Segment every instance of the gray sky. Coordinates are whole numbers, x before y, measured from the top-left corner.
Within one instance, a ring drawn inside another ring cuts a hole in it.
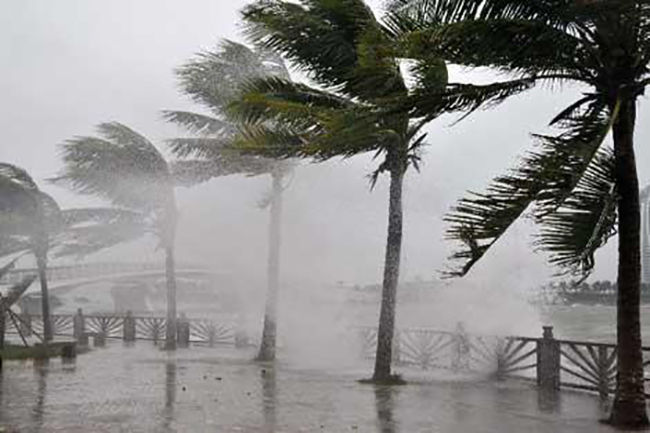
[[[238,12],[246,0],[114,0],[107,2],[84,0],[22,0],[3,3],[0,18],[0,83],[1,160],[25,167],[40,181],[55,174],[60,166],[56,145],[75,135],[91,134],[96,123],[119,120],[158,143],[178,132],[160,120],[160,109],[193,109],[193,105],[178,93],[173,69],[202,49],[214,47],[221,37],[238,38]],[[407,277],[432,277],[443,267],[450,248],[443,241],[442,214],[468,189],[481,190],[490,178],[506,170],[521,152],[530,148],[529,132],[543,132],[552,115],[577,94],[577,89],[540,89],[510,101],[495,110],[479,113],[451,129],[452,119],[440,119],[430,126],[429,142],[421,175],[410,173],[406,184],[405,263]],[[387,178],[371,193],[365,177],[375,165],[368,156],[318,165],[302,164],[287,192],[285,214],[284,273],[287,278],[327,281],[371,282],[380,280],[386,232]],[[227,272],[262,274],[265,269],[267,214],[255,206],[270,184],[267,179],[232,178],[214,181],[192,190],[179,190],[182,218],[179,237],[180,260],[199,260]],[[480,281],[533,284],[549,273],[541,257],[532,254],[525,224],[519,224],[475,271],[473,277]],[[646,110],[639,113],[638,161],[642,184],[648,183],[648,152],[643,143],[649,136]],[[601,255],[597,276],[613,277],[616,259],[611,247]],[[151,245],[142,243],[123,249],[142,258],[153,259],[155,252]],[[70,193],[47,187],[66,207],[82,202]]]

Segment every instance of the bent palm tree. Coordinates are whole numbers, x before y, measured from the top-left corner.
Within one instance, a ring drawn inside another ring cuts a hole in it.
[[[116,208],[127,212],[131,217],[131,224],[124,226],[126,230],[118,240],[132,239],[147,233],[153,234],[158,238],[166,256],[167,315],[166,332],[166,348],[172,350],[176,349],[176,308],[175,241],[177,221],[177,211],[175,193],[175,180],[170,167],[164,157],[152,143],[143,136],[122,124],[113,122],[98,125],[99,137],[77,137],[67,141],[62,147],[65,166],[61,175],[54,179],[54,182],[63,184],[80,193],[99,197],[110,201]]]
[[[393,0],[394,21],[412,30],[404,37],[419,52],[442,57],[451,62],[474,67],[491,67],[528,81],[577,82],[590,88],[581,98],[559,113],[551,122],[564,130],[557,136],[537,136],[541,148],[522,160],[516,169],[496,179],[486,192],[461,201],[448,219],[452,224],[449,235],[467,246],[453,257],[464,262],[459,274],[463,276],[532,204],[532,214],[543,227],[536,244],[551,253],[551,262],[582,274],[590,272],[594,264],[594,253],[618,228],[619,242],[617,332],[618,352],[618,380],[610,422],[619,426],[646,426],[648,422],[645,405],[640,310],[640,228],[639,191],[634,146],[637,101],[650,81],[650,4],[643,0],[618,1],[574,0],[530,1],[510,0]],[[601,146],[610,130],[613,138],[613,151]]]
[[[41,191],[28,173],[15,165],[0,163],[0,257],[28,252],[32,253],[36,260],[41,289],[41,301],[44,341],[52,341],[53,335],[50,313],[47,277],[47,260],[51,242],[50,234],[60,231],[63,222],[60,209],[54,199]]]
[[[14,256],[29,253],[35,257],[40,283],[44,341],[53,340],[53,333],[50,312],[47,272],[48,261],[52,252],[57,256],[81,256],[92,253],[113,243],[122,236],[126,228],[126,224],[131,218],[126,212],[113,209],[92,208],[62,209],[52,197],[41,191],[29,174],[25,170],[10,164],[0,163],[0,257]]]
[[[270,211],[268,264],[267,275],[267,296],[261,344],[257,359],[263,361],[275,360],[277,328],[277,307],[280,282],[280,256],[283,179],[291,170],[291,164],[274,159],[251,155],[244,155],[232,146],[238,131],[238,124],[230,122],[225,115],[226,106],[235,99],[247,80],[268,76],[279,76],[288,79],[289,75],[281,58],[267,51],[261,50],[256,51],[236,42],[224,40],[217,51],[203,53],[180,68],[178,72],[183,92],[209,111],[210,115],[179,111],[164,111],[166,119],[183,127],[198,137],[170,140],[172,151],[181,158],[195,158],[177,162],[174,167],[178,177],[185,183],[191,185],[219,177],[238,174],[253,176],[268,174],[272,179],[272,188],[268,204]]]
[[[266,48],[283,54],[299,68],[310,74],[321,88],[317,88],[276,77],[255,80],[247,85],[245,94],[228,108],[232,117],[246,125],[239,140],[239,147],[253,154],[276,158],[300,157],[319,161],[371,152],[382,160],[371,178],[373,186],[382,172],[390,175],[388,227],[375,365],[373,381],[393,381],[391,371],[397,289],[402,239],[402,184],[408,166],[418,167],[419,153],[426,136],[420,131],[428,122],[437,116],[437,112],[415,119],[396,111],[412,96],[438,92],[448,84],[445,63],[426,64],[418,61],[410,68],[415,76],[414,85],[409,89],[401,72],[391,34],[376,18],[368,6],[361,0],[303,0],[298,3],[276,0],[261,0],[246,8],[243,12],[251,37]]]

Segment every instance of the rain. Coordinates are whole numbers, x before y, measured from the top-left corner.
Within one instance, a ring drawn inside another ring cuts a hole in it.
[[[28,0],[6,4],[0,19],[0,87],[2,91],[0,167],[0,432],[101,432],[428,432],[611,431],[648,426],[646,401],[650,339],[650,190],[644,86],[649,85],[647,31],[650,11],[645,3],[553,1],[548,10],[488,0],[278,0],[93,2]]]

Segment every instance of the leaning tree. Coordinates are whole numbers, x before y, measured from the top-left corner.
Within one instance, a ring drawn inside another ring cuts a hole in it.
[[[45,342],[53,340],[53,332],[51,319],[47,273],[48,262],[52,255],[56,257],[67,256],[84,256],[110,245],[121,236],[131,216],[125,212],[114,209],[96,208],[84,208],[62,209],[52,197],[41,190],[33,179],[24,169],[8,163],[0,163],[0,257],[13,257],[31,254],[35,259],[41,291],[41,302],[43,325],[43,334]]]
[[[165,252],[166,258],[167,318],[166,327],[166,349],[176,350],[176,301],[175,246],[177,219],[177,209],[175,193],[176,182],[171,166],[160,152],[148,139],[122,124],[113,122],[100,124],[98,128],[99,136],[81,136],[69,140],[62,145],[64,169],[53,181],[67,186],[74,191],[108,200],[116,211],[128,216],[128,220],[121,227],[121,231],[114,233],[109,232],[97,233],[98,236],[118,236],[115,243],[134,239],[146,234],[152,234],[156,236]]]
[[[164,117],[169,121],[182,127],[195,136],[173,139],[169,143],[174,154],[183,160],[175,162],[175,172],[180,181],[192,186],[210,179],[232,175],[258,176],[270,175],[272,182],[271,191],[267,199],[263,200],[262,206],[269,208],[270,216],[267,279],[267,293],[262,338],[257,358],[261,361],[275,360],[277,328],[277,307],[280,284],[280,256],[282,200],[284,180],[291,171],[291,162],[245,154],[233,147],[240,127],[226,116],[226,107],[235,100],[247,81],[268,76],[277,76],[289,80],[289,74],[281,58],[268,50],[250,48],[234,41],[224,40],[216,51],[202,52],[177,70],[183,92],[202,107],[208,114],[183,111],[163,111]]]
[[[294,83],[280,77],[259,79],[247,84],[245,93],[229,107],[230,116],[245,124],[238,146],[249,153],[278,158],[298,157],[321,161],[371,152],[381,161],[371,177],[372,186],[383,172],[390,174],[388,225],[376,358],[373,381],[384,382],[395,379],[391,373],[392,351],[402,238],[402,187],[405,173],[409,167],[418,167],[419,153],[425,138],[422,128],[439,114],[435,109],[422,116],[412,116],[402,109],[412,97],[436,94],[447,86],[447,72],[444,62],[413,62],[409,66],[414,78],[410,87],[402,73],[392,32],[376,19],[370,8],[361,0],[303,0],[298,3],[278,0],[260,0],[245,8],[243,12],[249,35],[261,46],[283,55],[314,80],[318,87],[302,83]]]
[[[461,241],[466,247],[452,257],[463,261],[458,275],[465,275],[515,221],[530,208],[533,217],[542,227],[536,244],[551,254],[551,262],[584,275],[594,267],[594,252],[617,232],[619,245],[617,322],[618,364],[617,386],[609,422],[619,426],[648,426],[645,403],[640,310],[640,229],[639,190],[634,147],[634,137],[638,100],[650,82],[650,3],[646,0],[560,0],[538,1],[506,0],[392,0],[393,22],[398,29],[408,29],[402,34],[410,55],[426,54],[443,58],[450,62],[471,67],[489,67],[508,74],[520,82],[578,83],[584,86],[584,93],[550,122],[562,131],[554,136],[535,136],[539,144],[537,150],[524,157],[515,169],[495,179],[486,192],[461,200],[449,216],[451,238]],[[613,148],[602,145],[611,131]]]

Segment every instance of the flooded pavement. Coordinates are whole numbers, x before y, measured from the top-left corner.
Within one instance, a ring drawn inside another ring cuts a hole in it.
[[[129,348],[116,343],[80,356],[75,363],[63,363],[58,359],[43,363],[6,362],[0,380],[0,425],[8,432],[294,432],[379,432],[383,433],[466,432],[504,433],[511,432],[609,432],[613,430],[596,422],[602,415],[598,398],[588,394],[563,391],[559,396],[545,396],[524,383],[499,383],[477,380],[455,380],[443,377],[411,377],[410,385],[394,387],[376,387],[355,382],[370,373],[370,367],[323,371],[302,369],[281,363],[276,369],[248,361],[253,354],[228,349],[190,348],[170,355],[143,341]]]

